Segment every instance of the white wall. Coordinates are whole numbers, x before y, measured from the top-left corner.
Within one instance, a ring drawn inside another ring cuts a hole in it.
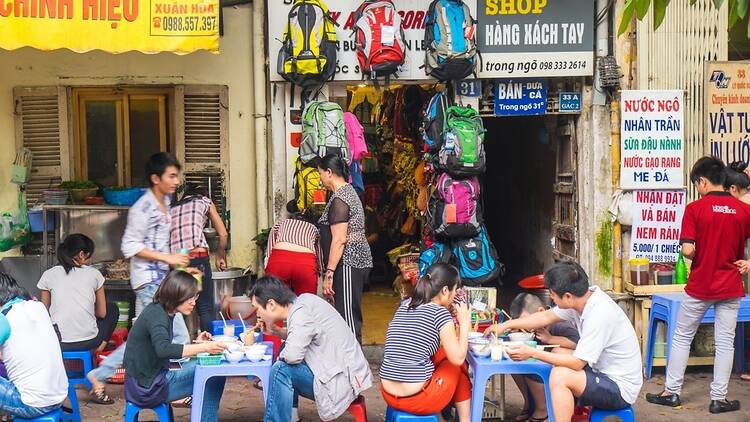
[[[0,210],[10,209],[15,203],[16,187],[7,182],[10,178],[9,169],[15,149],[12,89],[16,86],[66,85],[70,86],[176,84],[219,84],[229,86],[230,204],[232,227],[232,250],[229,264],[247,267],[255,258],[254,243],[250,240],[256,233],[255,168],[254,164],[255,151],[253,128],[252,59],[251,54],[252,12],[251,5],[224,9],[224,35],[220,42],[221,54],[198,52],[182,56],[169,53],[150,55],[135,52],[116,55],[100,52],[80,54],[65,50],[47,52],[26,48],[9,52],[0,49],[0,158]]]

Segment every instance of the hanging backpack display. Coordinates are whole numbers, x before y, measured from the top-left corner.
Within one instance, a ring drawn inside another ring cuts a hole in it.
[[[433,229],[436,236],[451,238],[471,237],[476,236],[481,227],[482,221],[481,209],[479,203],[480,188],[477,178],[459,180],[453,179],[448,173],[444,173],[439,177],[436,187],[429,200],[427,220]]]
[[[357,49],[357,56],[363,76],[369,76],[377,82],[376,77],[386,77],[386,87],[388,84],[390,75],[396,74],[405,60],[406,51],[404,41],[404,35],[400,16],[394,5],[392,0],[368,0],[363,2],[355,13],[355,25]]]
[[[317,165],[316,160],[330,154],[337,154],[343,158],[347,165],[351,163],[343,111],[336,102],[313,101],[308,104],[304,110],[302,122],[302,138],[299,150],[300,159],[304,165]]]
[[[485,133],[482,120],[477,111],[469,107],[451,106],[446,110],[443,129],[442,143],[435,161],[435,165],[439,170],[450,173],[453,177],[466,177],[483,173],[486,167],[486,159],[483,144]]]
[[[322,0],[295,0],[288,15],[287,22],[277,63],[277,72],[286,80],[305,89],[317,87],[332,79],[335,72],[337,58],[335,22],[329,13],[327,5]]]
[[[295,203],[299,212],[304,212],[311,210],[317,214],[321,214],[327,202],[327,192],[320,180],[320,174],[317,167],[303,165],[301,159],[297,158],[295,165],[295,173],[293,179],[294,184],[293,188]]]
[[[344,112],[344,119],[350,155],[352,161],[360,161],[368,154],[368,150],[363,127],[356,116],[350,112]]]
[[[441,81],[450,81],[461,80],[474,73],[478,62],[475,32],[476,21],[472,16],[468,7],[462,0],[435,0],[430,4],[425,20],[425,45],[427,49],[425,57],[425,65],[426,73]]]
[[[458,269],[463,285],[476,286],[484,284],[492,280],[500,278],[504,275],[504,265],[498,261],[498,256],[496,251],[489,239],[485,227],[481,227],[477,236],[473,238],[456,240],[452,241],[452,262]]]
[[[437,152],[441,145],[442,141],[445,113],[449,105],[449,101],[445,92],[438,92],[431,98],[424,111],[422,129],[422,135],[424,142],[424,152]]]

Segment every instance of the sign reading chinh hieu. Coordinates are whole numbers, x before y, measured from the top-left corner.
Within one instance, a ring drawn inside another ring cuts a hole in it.
[[[10,50],[26,47],[31,47],[43,50],[68,49],[78,52],[97,50],[115,53],[137,50],[144,53],[173,52],[183,54],[199,50],[206,50],[217,53],[219,46],[219,0],[182,0],[178,1],[156,0],[0,0],[0,48]]]

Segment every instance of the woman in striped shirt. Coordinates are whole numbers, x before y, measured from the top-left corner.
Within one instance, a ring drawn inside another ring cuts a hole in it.
[[[320,236],[319,231],[314,223],[315,217],[307,213],[294,212],[296,208],[293,201],[287,205],[287,209],[290,213],[290,217],[276,223],[272,228],[269,234],[266,256],[266,264],[265,271],[266,275],[272,275],[284,281],[293,291],[298,296],[304,293],[317,294],[317,286],[321,265]]]
[[[470,421],[471,384],[465,360],[468,349],[468,333],[470,329],[471,315],[467,303],[452,304],[460,284],[460,277],[456,268],[447,264],[433,264],[418,282],[411,297],[400,305],[387,331],[383,362],[380,369],[381,392],[387,404],[393,408],[417,415],[434,414],[440,412],[451,404],[455,404],[460,422]],[[455,307],[459,327],[458,334],[449,309],[451,305]]]

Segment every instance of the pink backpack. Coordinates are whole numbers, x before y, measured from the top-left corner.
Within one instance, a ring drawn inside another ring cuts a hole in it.
[[[454,179],[447,173],[443,173],[439,178],[435,189],[428,202],[428,216],[427,220],[430,224],[436,235],[451,238],[464,238],[476,236],[483,221],[481,209],[479,204],[480,188],[477,178],[461,179]]]
[[[355,115],[350,112],[344,112],[344,118],[347,137],[351,159],[353,161],[358,161],[365,157],[368,153],[368,150],[364,134],[364,129]]]

